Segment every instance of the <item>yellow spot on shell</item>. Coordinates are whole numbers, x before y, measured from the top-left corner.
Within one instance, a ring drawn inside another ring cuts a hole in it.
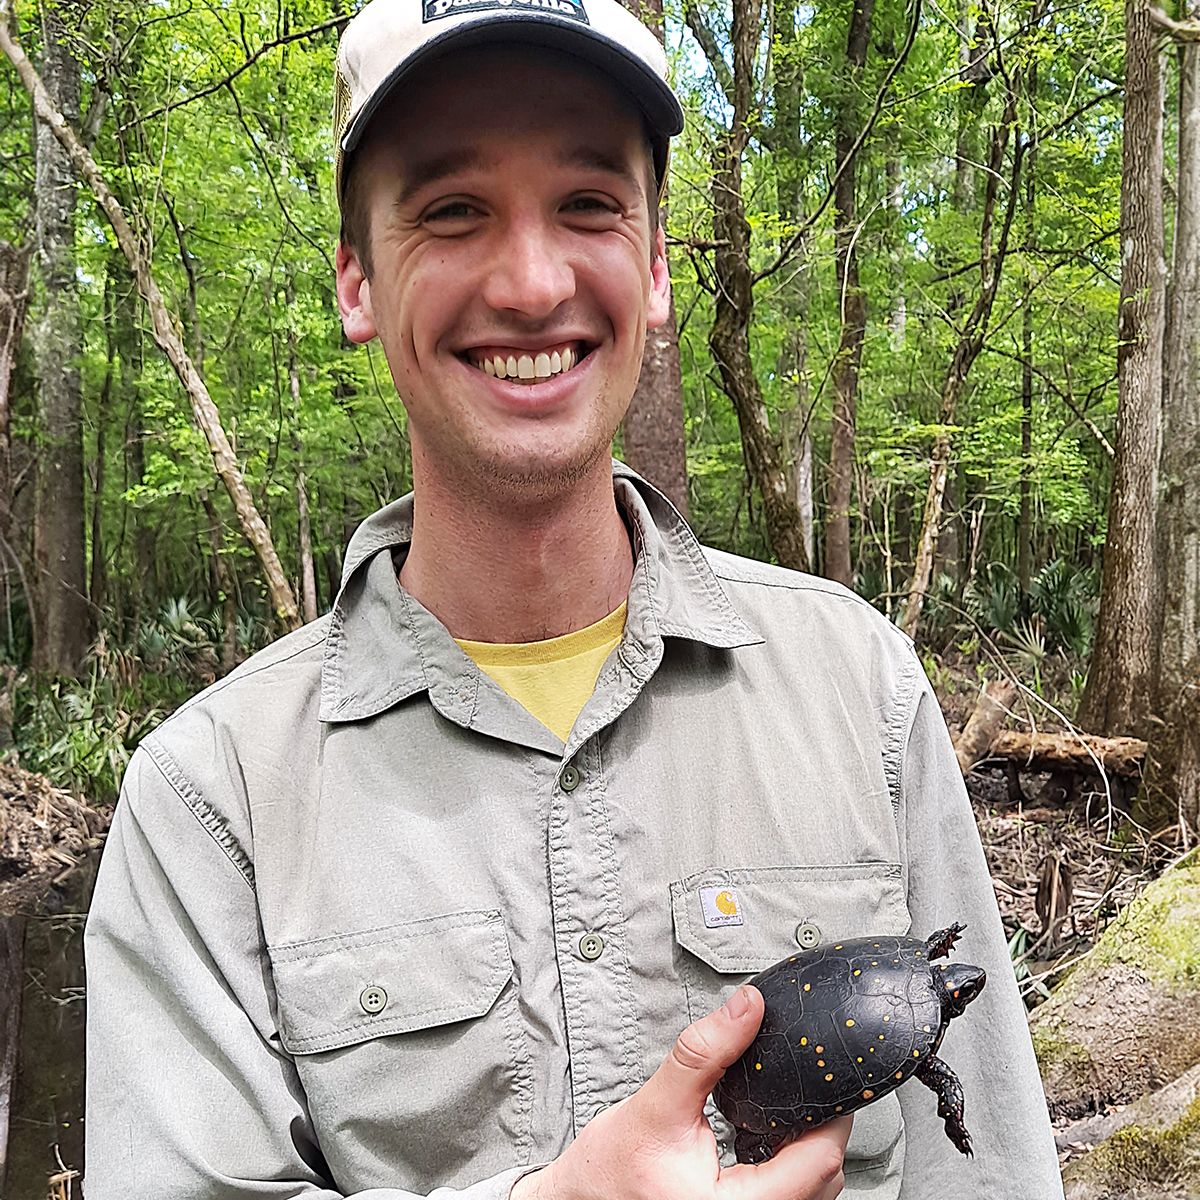
[[[855,1023],[853,1019],[846,1019],[846,1027],[852,1027]]]
[[[755,1069],[757,1070],[761,1070],[762,1066],[761,1062],[757,1062],[755,1065]]]
[[[930,1032],[932,1028],[928,1025],[923,1026],[925,1032]]]
[[[823,1053],[823,1046],[819,1045],[814,1048],[817,1054]]]
[[[898,1070],[895,1075],[896,1080],[897,1079],[901,1079],[902,1077],[902,1072]]]
[[[889,1016],[885,1016],[884,1015],[883,1020],[885,1023],[890,1021],[890,1017]]]
[[[859,976],[861,974],[861,970],[856,969],[853,973],[855,977]]]
[[[880,944],[878,943],[873,943],[874,948],[879,948]]]
[[[953,996],[954,998],[958,998],[959,994],[959,990],[957,989],[956,988],[953,992]]]
[[[811,987],[811,983],[805,983],[803,990],[806,992],[810,991]]]
[[[811,1122],[813,1118],[812,1117],[811,1115],[807,1116],[806,1117],[806,1121]]]
[[[817,1065],[822,1067],[826,1065],[825,1064],[824,1060],[818,1059],[817,1064]]]
[[[913,1057],[919,1057],[919,1051],[915,1050],[913,1052]]]
[[[875,1093],[869,1089],[865,1089],[862,1094],[864,1099],[871,1099]]]
[[[835,1112],[841,1112],[843,1106],[839,1105],[835,1107]]]
[[[861,1063],[863,1060],[861,1056],[860,1055],[857,1059],[857,1062]]]
[[[776,1127],[776,1122],[772,1120],[770,1124],[772,1128]]]
[[[807,1045],[807,1038],[805,1037],[801,1037],[800,1042],[801,1046]]]
[[[833,1079],[833,1075],[830,1073],[825,1076],[826,1081],[830,1081]]]

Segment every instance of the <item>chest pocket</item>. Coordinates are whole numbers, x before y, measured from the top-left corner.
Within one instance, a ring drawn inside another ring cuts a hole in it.
[[[424,1194],[439,1186],[456,1186],[527,1162],[531,1152],[532,1071],[519,1011],[511,957],[501,913],[495,910],[457,913],[340,936],[271,947],[281,1043],[295,1061],[320,1143],[338,1185],[349,1193],[376,1187],[399,1187]],[[371,1177],[363,1178],[363,1163],[375,1164]]]
[[[804,946],[832,944],[838,940],[871,935],[902,936],[908,932],[910,920],[904,898],[899,865],[883,862],[817,866],[711,869],[670,884],[676,965],[686,989],[690,1021],[698,1019],[721,1005],[748,978]],[[844,1164],[848,1188],[880,1188],[870,1194],[881,1197],[898,1192],[902,1156],[894,1153],[904,1132],[899,1103],[894,1092],[856,1114]],[[723,1166],[734,1162],[732,1128],[709,1099],[707,1111],[718,1140]]]

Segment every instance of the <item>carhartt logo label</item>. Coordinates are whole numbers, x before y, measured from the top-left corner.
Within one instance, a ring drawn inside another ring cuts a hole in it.
[[[423,0],[423,21],[427,22],[461,13],[491,10],[521,12],[536,14],[540,13],[573,19],[585,24],[590,24],[581,0]]]
[[[710,928],[743,924],[742,916],[735,890],[728,886],[703,887],[699,891],[705,925]]]

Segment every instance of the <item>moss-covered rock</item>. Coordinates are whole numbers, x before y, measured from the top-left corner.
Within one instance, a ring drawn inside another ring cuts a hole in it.
[[[1156,1121],[1149,1104],[1144,1122],[1130,1124],[1116,1131],[1086,1157],[1071,1164],[1064,1173],[1065,1200],[1098,1200],[1102,1197],[1127,1197],[1131,1200],[1193,1200],[1200,1197],[1200,1097],[1195,1097],[1181,1113],[1173,1112],[1170,1122]]]
[[[1197,851],[1153,883],[1109,926],[1094,949],[1031,1017],[1030,1026],[1051,1111],[1056,1115],[1079,1116],[1105,1102],[1128,1102],[1171,1081],[1200,1060],[1200,855]]]

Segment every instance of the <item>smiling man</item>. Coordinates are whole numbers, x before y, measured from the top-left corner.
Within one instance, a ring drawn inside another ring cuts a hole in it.
[[[89,1039],[86,1200],[356,1197],[369,1200],[830,1200],[844,1188],[875,1200],[971,1195],[1006,1200],[1061,1196],[1045,1106],[975,825],[940,713],[910,643],[867,604],[825,582],[702,548],[665,498],[608,456],[637,381],[646,331],[665,320],[670,289],[656,202],[681,116],[656,39],[612,0],[374,0],[348,27],[337,58],[338,298],[348,337],[380,340],[409,419],[415,491],[367,519],[351,540],[333,613],[270,647],[184,707],[142,743],[126,775],[88,921]],[[734,1165],[733,1132],[707,1097],[759,1028],[763,999],[742,981],[796,949],[868,934],[926,934],[956,922],[970,926],[959,949],[992,978],[940,1050],[962,1079],[976,1157],[964,1160],[944,1136],[933,1096],[912,1084],[785,1147],[767,1164]]]

